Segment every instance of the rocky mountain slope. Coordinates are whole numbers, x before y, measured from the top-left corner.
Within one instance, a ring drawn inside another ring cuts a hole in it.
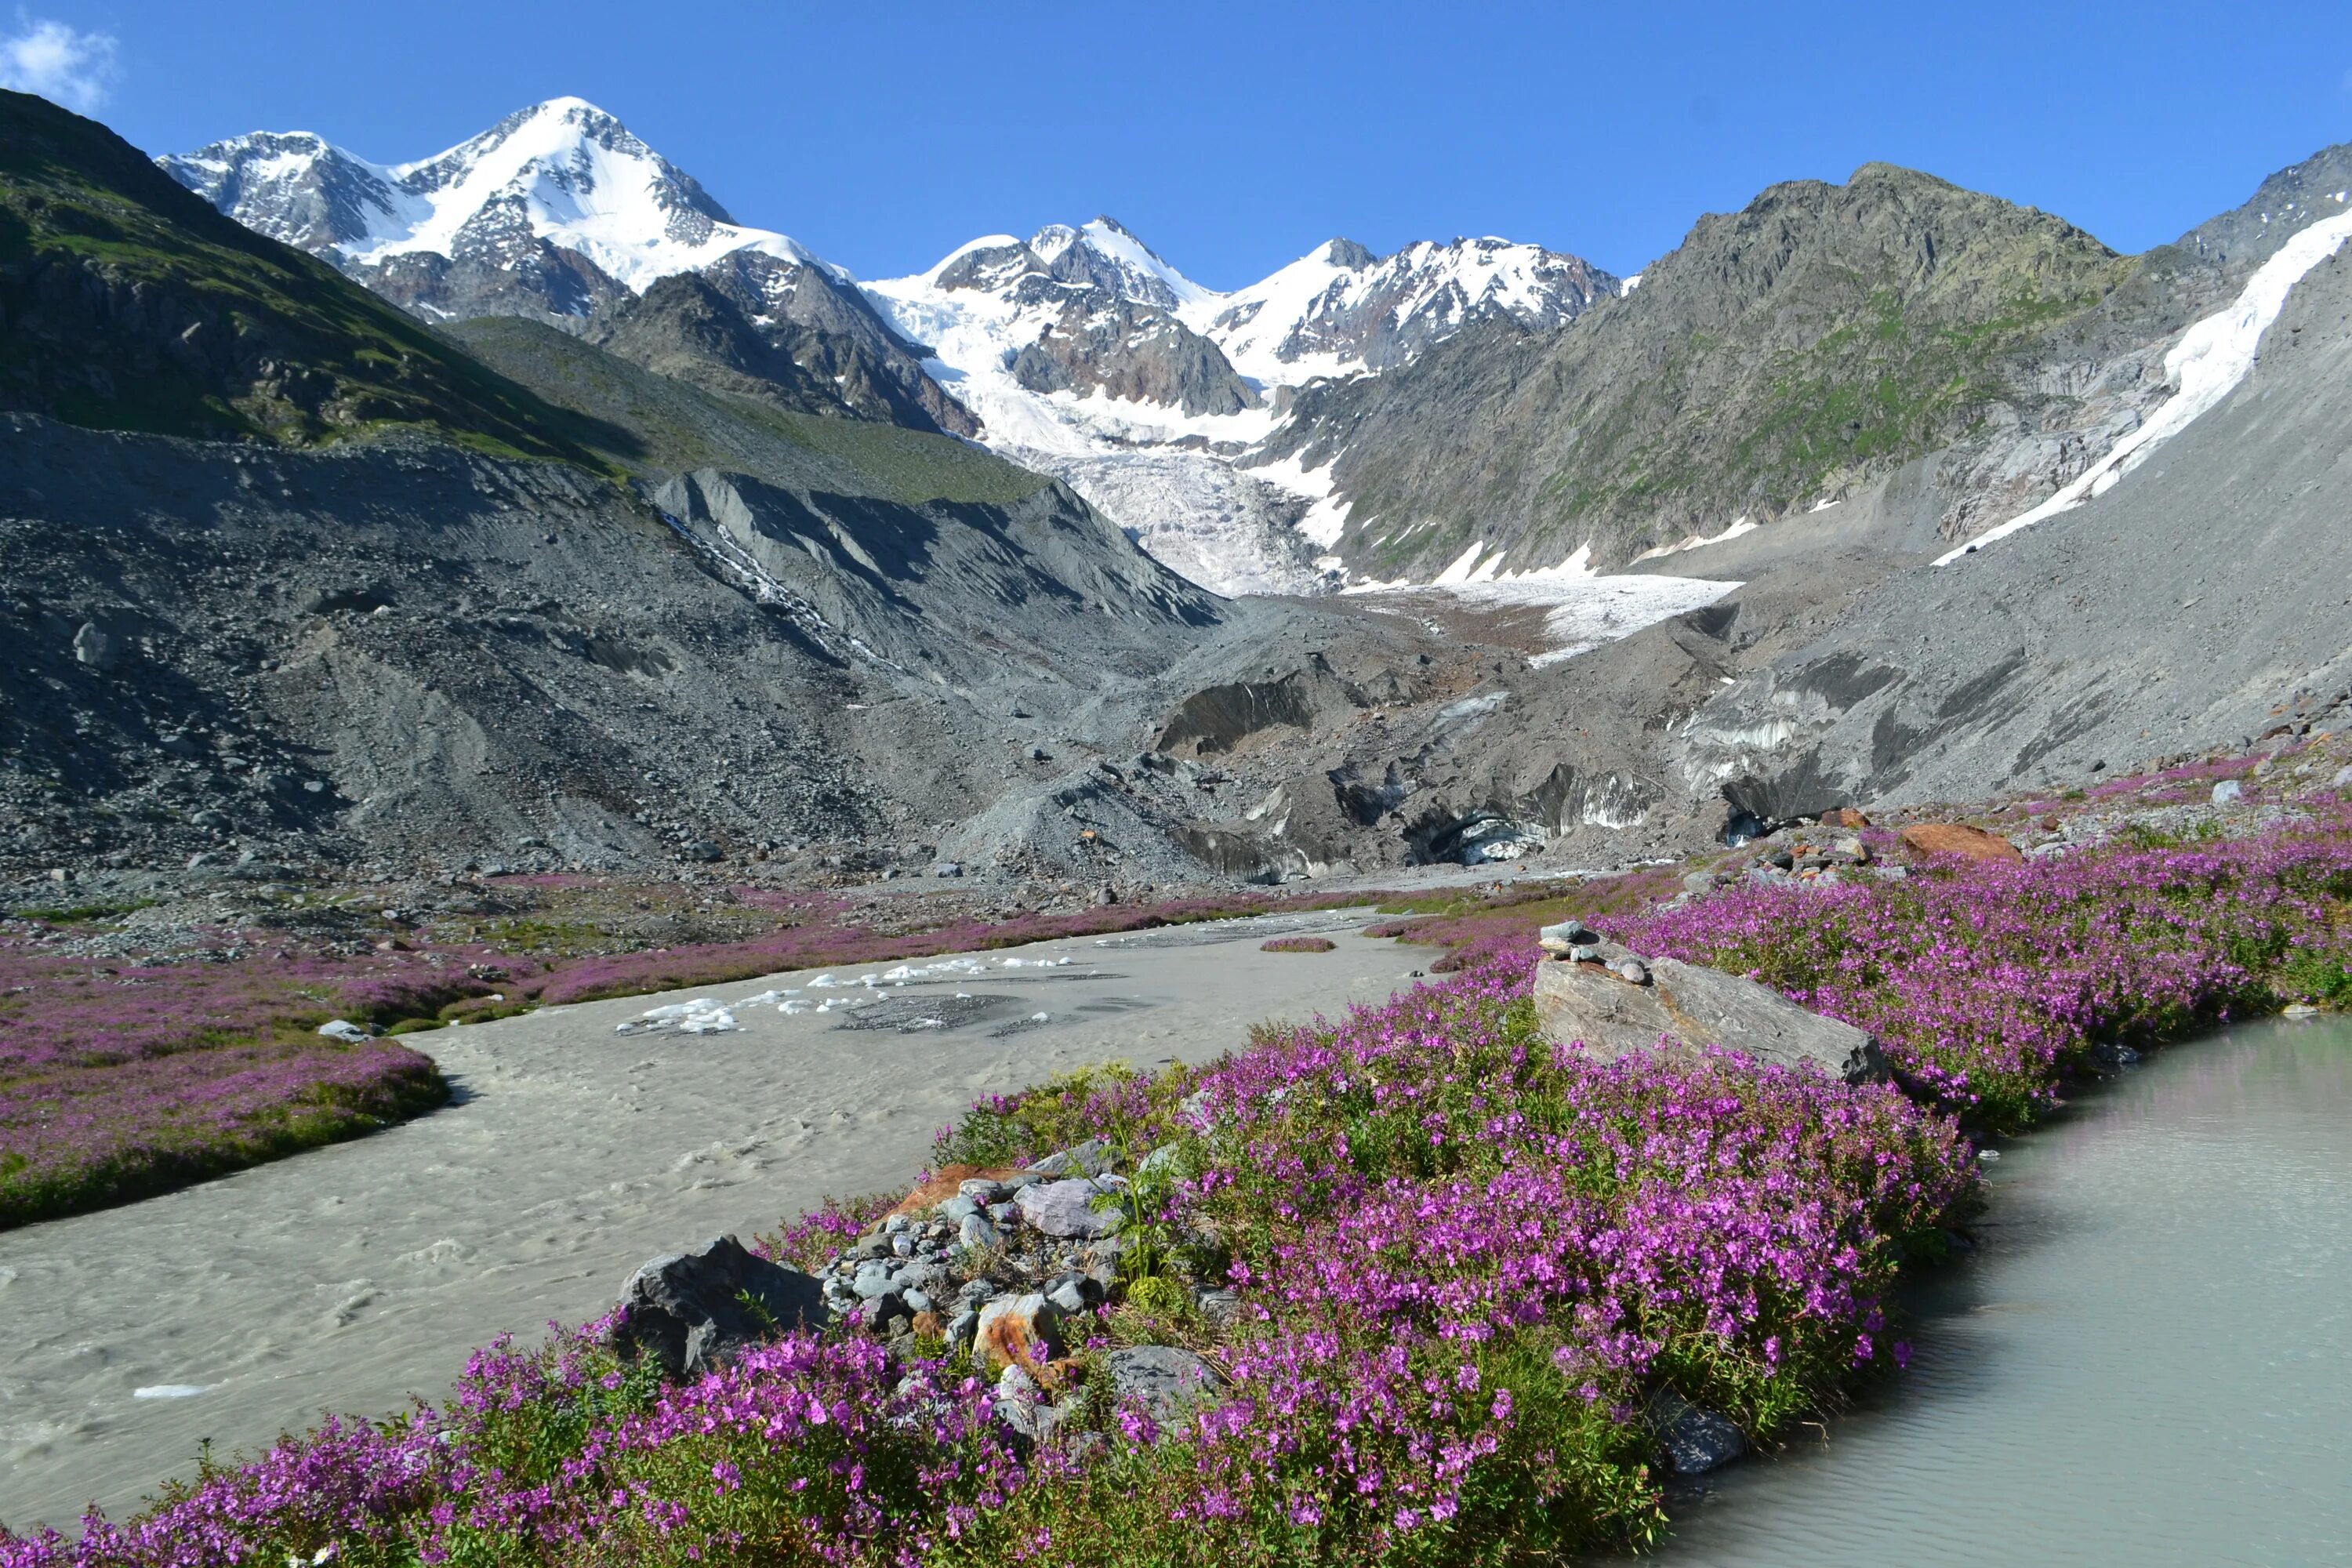
[[[1332,547],[1363,576],[1424,580],[1472,549],[1507,570],[1548,565],[1589,544],[1595,561],[1614,564],[1735,527],[1761,526],[1861,492],[1917,458],[1936,454],[1940,531],[1962,539],[2032,506],[2059,489],[2171,395],[2162,361],[2189,324],[2228,300],[2257,265],[2304,224],[2342,211],[2352,154],[2337,147],[2274,177],[2250,204],[2140,258],[2121,258],[2058,218],[1890,165],[1867,165],[1843,186],[1801,181],[1770,188],[1738,214],[1704,217],[1678,249],[1644,269],[1639,289],[1603,302],[1572,331],[1536,336],[1498,322],[1441,345],[1391,374],[1311,389],[1267,450],[1324,473],[1348,511]]]
[[[2265,335],[2260,362],[2224,400],[2095,497],[2012,535],[1891,578],[1820,637],[1712,698],[1690,717],[1675,745],[1675,767],[1695,792],[1720,786],[1761,816],[1787,816],[1848,800],[1928,800],[1990,787],[2046,787],[2158,757],[2251,743],[2275,730],[2352,720],[2352,534],[2341,499],[2352,476],[2352,263],[2339,248],[2305,274]]]

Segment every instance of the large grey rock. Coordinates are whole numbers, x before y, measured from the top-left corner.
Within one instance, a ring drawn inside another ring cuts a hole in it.
[[[1226,1380],[1204,1360],[1192,1352],[1175,1347],[1149,1345],[1124,1348],[1111,1352],[1107,1359],[1115,1400],[1138,1404],[1163,1427],[1181,1416],[1188,1406],[1223,1389]]]
[[[110,670],[118,660],[118,646],[116,639],[94,624],[86,622],[79,627],[71,642],[71,650],[78,662],[99,670]]]
[[[1691,1404],[1669,1389],[1661,1389],[1653,1395],[1646,1407],[1646,1417],[1664,1451],[1669,1470],[1676,1476],[1694,1476],[1707,1473],[1741,1458],[1746,1452],[1746,1439],[1738,1427],[1724,1416]]]
[[[1088,1177],[1102,1175],[1113,1169],[1116,1163],[1115,1152],[1101,1139],[1090,1139],[1074,1147],[1050,1155],[1029,1167],[1030,1173],[1047,1178]]]
[[[998,1381],[994,1404],[998,1414],[1015,1433],[1036,1443],[1045,1441],[1076,1409],[1076,1402],[1054,1403],[1046,1390],[1021,1364],[1007,1365]]]
[[[1630,980],[1612,967],[1631,955],[1612,944],[1598,963],[1549,960],[1538,965],[1533,995],[1539,1022],[1548,1036],[1561,1044],[1579,1043],[1587,1055],[1612,1061],[1632,1050],[1659,1050],[1663,1041],[1742,1050],[1762,1062],[1808,1068],[1849,1083],[1885,1080],[1887,1068],[1872,1038],[1860,1028],[1806,1011],[1757,982],[1672,959],[1659,959],[1647,963],[1648,984]]]
[[[1092,1206],[1108,1190],[1092,1180],[1075,1179],[1043,1183],[1023,1188],[1014,1200],[1025,1221],[1048,1236],[1075,1238],[1089,1238],[1106,1235],[1118,1227],[1118,1218],[1115,1211],[1100,1211]]]
[[[652,1356],[670,1375],[698,1375],[744,1346],[793,1328],[822,1329],[829,1319],[819,1281],[805,1273],[754,1256],[733,1236],[722,1236],[690,1252],[654,1258],[639,1268],[624,1288],[614,1340],[627,1351]]]

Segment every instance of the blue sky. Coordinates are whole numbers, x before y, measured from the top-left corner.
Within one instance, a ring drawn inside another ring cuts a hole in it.
[[[782,229],[866,277],[915,270],[971,236],[1111,213],[1200,281],[1226,289],[1255,279],[1338,233],[1385,250],[1416,238],[1492,233],[1572,250],[1622,274],[1673,247],[1701,211],[1735,209],[1776,179],[1843,176],[1873,158],[1899,162],[2064,216],[2121,249],[2142,249],[2244,199],[2264,174],[2352,133],[2352,5],[2032,4],[1818,5],[1230,5],[661,4],[321,3],[45,0],[0,20],[0,77],[86,107],[143,148],[173,152],[248,129],[309,129],[380,162],[421,157],[473,134],[515,107],[568,92],[595,100],[698,178],[742,221]]]

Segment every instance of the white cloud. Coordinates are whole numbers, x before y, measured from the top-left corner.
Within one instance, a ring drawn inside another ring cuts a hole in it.
[[[0,87],[37,94],[76,110],[89,112],[103,105],[115,74],[116,39],[110,35],[82,32],[55,20],[33,18],[20,10],[16,32],[0,37]]]

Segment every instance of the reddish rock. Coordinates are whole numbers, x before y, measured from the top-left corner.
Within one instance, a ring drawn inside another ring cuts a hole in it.
[[[1857,830],[1870,826],[1869,820],[1860,810],[1853,808],[1836,808],[1822,814],[1819,821],[1825,826]]]
[[[1002,1296],[986,1303],[980,1309],[974,1346],[974,1357],[992,1369],[1015,1364],[1037,1373],[1060,1355],[1059,1327],[1063,1312],[1040,1292],[1016,1296]]]
[[[1903,844],[1924,854],[1957,856],[1981,862],[2019,862],[2023,858],[2019,849],[2005,837],[1967,826],[1957,824],[1916,824],[1904,828],[1900,836]]]

